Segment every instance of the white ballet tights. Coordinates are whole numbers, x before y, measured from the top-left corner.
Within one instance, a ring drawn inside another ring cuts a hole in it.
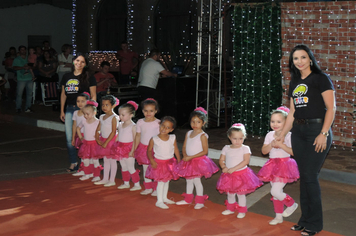
[[[142,165],[143,167],[143,172],[144,180],[146,183],[151,182],[152,182],[152,180],[145,177],[146,176],[146,172],[148,167],[149,166],[144,164]]]
[[[117,171],[117,163],[116,159],[109,159],[106,157],[104,157],[104,172],[102,181],[106,182],[107,181],[109,180],[109,174],[111,174],[110,177],[110,182],[115,182],[115,179]],[[95,162],[94,165],[95,167]],[[99,164],[99,161],[98,162]]]
[[[169,183],[171,181],[164,182],[158,181],[157,188],[157,204],[160,203],[164,203],[164,201],[168,199],[167,197],[168,193]]]
[[[194,185],[196,190],[196,195],[201,196],[203,196],[203,186],[201,182],[201,178],[195,178],[193,179],[186,179],[187,184],[186,187],[186,192],[187,194],[191,194],[193,193]]]
[[[85,167],[87,167],[91,164],[95,164],[94,165],[95,168],[100,166],[99,160],[95,159],[96,160],[92,159],[82,159],[83,162]]]
[[[120,164],[123,172],[124,171],[129,171],[130,174],[134,174],[136,172],[134,164],[135,164],[135,159],[132,157],[128,157],[130,158],[122,158],[124,159],[120,160]]]
[[[122,172],[129,171],[130,174],[134,174],[136,172],[135,167],[135,159],[132,157],[128,157],[130,158],[124,158],[120,160],[120,163]],[[129,185],[129,181],[124,181],[125,186],[126,185]],[[136,183],[134,183],[137,185],[140,185]]]
[[[283,189],[286,184],[287,183],[277,182],[270,182],[272,187],[271,188],[271,195],[276,199],[281,201],[285,199],[286,195],[283,191]]]
[[[228,203],[231,204],[235,203],[236,201],[235,195],[237,195],[238,199],[238,202],[239,206],[244,207],[247,205],[246,196],[247,195],[240,195],[233,193],[228,193],[227,195]]]

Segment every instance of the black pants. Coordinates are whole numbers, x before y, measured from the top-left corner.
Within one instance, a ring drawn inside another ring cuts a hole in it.
[[[316,137],[320,134],[323,123],[309,124],[298,124],[294,123],[293,125],[291,138],[294,157],[297,163],[300,174],[300,202],[302,215],[298,223],[298,225],[302,226],[309,230],[316,231],[321,231],[323,228],[323,218],[322,211],[321,192],[319,182],[319,173],[328,152],[331,146],[332,140],[332,134],[330,129],[329,132],[330,134],[327,139],[327,148],[322,152],[317,153],[313,144]]]

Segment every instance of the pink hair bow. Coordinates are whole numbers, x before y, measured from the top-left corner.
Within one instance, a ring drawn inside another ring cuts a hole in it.
[[[205,114],[206,115],[207,115],[207,111],[202,107],[196,107],[198,108],[194,109],[194,111],[199,111]]]
[[[88,105],[92,105],[96,107],[98,107],[98,103],[97,102],[93,100],[89,100],[89,102],[88,100],[86,104]]]
[[[84,92],[82,93],[88,95],[89,99],[91,97],[89,93],[88,92]]]
[[[283,111],[287,113],[289,113],[290,110],[288,110],[290,109],[284,106],[280,106],[282,107],[278,107],[277,110]]]
[[[236,123],[231,126],[233,127],[245,129],[245,126],[241,123]]]
[[[118,98],[115,98],[115,106],[118,106],[120,102]]]
[[[133,106],[135,110],[136,112],[138,108],[138,104],[136,102],[132,101],[128,101],[127,104],[129,104]]]

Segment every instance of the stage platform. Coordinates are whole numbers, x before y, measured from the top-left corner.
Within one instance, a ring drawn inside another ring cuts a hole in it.
[[[155,207],[156,197],[139,195],[139,191],[133,192],[127,190],[119,190],[115,187],[96,186],[90,181],[81,181],[76,177],[66,174],[57,175],[7,181],[0,182],[0,235],[17,235],[56,236],[73,235],[77,236],[84,235],[146,235],[168,235],[172,236],[179,235],[189,236],[212,235],[300,235],[300,232],[294,232],[289,229],[294,224],[286,221],[276,226],[271,226],[267,223],[273,218],[249,212],[244,219],[237,219],[236,214],[227,216],[220,215],[225,207],[208,200],[203,209],[195,210],[193,205],[180,206],[172,205],[166,210]],[[183,199],[179,194],[169,192],[169,198],[175,201]],[[318,236],[330,236],[339,234],[322,231]],[[121,184],[121,180],[117,179],[117,184]]]

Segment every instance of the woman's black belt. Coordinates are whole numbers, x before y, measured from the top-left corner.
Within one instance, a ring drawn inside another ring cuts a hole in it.
[[[295,123],[300,125],[303,124],[310,124],[323,123],[324,120],[320,118],[308,119],[296,119],[295,117],[294,122]]]

